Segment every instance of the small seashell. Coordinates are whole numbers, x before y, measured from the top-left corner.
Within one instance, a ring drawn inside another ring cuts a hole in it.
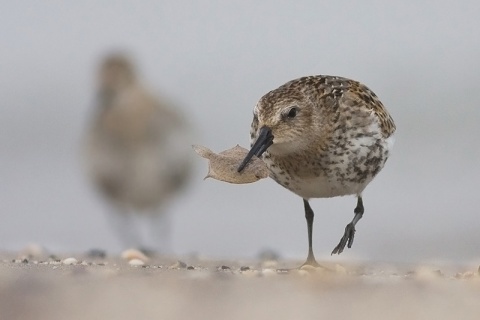
[[[277,271],[274,269],[268,268],[264,268],[266,269],[262,269],[262,275],[265,276],[272,276],[277,274]]]
[[[128,261],[129,265],[134,266],[143,266],[145,265],[144,261],[135,258]]]
[[[78,263],[77,259],[72,257],[68,258],[67,258],[62,261],[63,264],[66,265],[74,265]]]
[[[269,171],[266,165],[262,160],[255,156],[252,159],[240,174],[237,170],[239,165],[249,152],[248,150],[238,145],[230,149],[224,151],[217,154],[204,146],[194,145],[192,146],[194,151],[202,157],[209,160],[209,168],[207,176],[203,179],[211,178],[222,181],[237,184],[241,184],[252,183],[269,176]]]
[[[140,251],[136,249],[126,249],[128,250],[124,250],[121,254],[121,257],[126,260],[129,261],[133,259],[137,259],[143,261],[143,262],[147,262],[149,259],[145,254]]]

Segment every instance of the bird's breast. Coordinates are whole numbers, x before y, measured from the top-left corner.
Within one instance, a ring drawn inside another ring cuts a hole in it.
[[[264,160],[270,171],[270,177],[278,183],[291,191],[304,198],[322,198],[356,194],[360,194],[369,183],[383,167],[388,157],[391,146],[387,141],[373,137],[366,137],[362,139],[354,139],[344,143],[334,144],[325,150],[316,150],[282,156],[274,155],[268,153],[264,155]]]

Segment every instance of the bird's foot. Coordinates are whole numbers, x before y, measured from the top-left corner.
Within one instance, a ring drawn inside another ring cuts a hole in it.
[[[298,268],[300,269],[304,267],[304,266],[308,266],[317,268],[318,267],[323,267],[314,259],[312,260],[308,259]]]
[[[353,243],[355,232],[355,227],[353,223],[349,223],[345,228],[345,230],[344,234],[339,243],[334,249],[331,254],[331,255],[336,254],[338,254],[342,253],[346,245],[350,249]]]
[[[318,267],[322,267],[316,260],[314,256],[312,251],[310,249],[308,256],[306,260],[299,268],[300,269],[305,266],[309,266],[317,268]]]

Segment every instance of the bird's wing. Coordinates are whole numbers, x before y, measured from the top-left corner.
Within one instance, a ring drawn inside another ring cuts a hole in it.
[[[374,92],[364,85],[355,81],[350,81],[346,91],[345,88],[342,97],[344,102],[354,107],[369,110],[377,117],[381,129],[384,136],[387,137],[391,136],[396,131],[396,127],[391,116]]]

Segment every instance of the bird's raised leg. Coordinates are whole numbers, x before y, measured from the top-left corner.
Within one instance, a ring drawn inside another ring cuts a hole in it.
[[[355,226],[362,217],[364,212],[363,201],[361,196],[358,196],[357,205],[354,211],[355,214],[353,219],[345,228],[345,232],[338,245],[334,249],[331,254],[339,254],[343,252],[346,244],[348,248],[351,248],[354,239],[355,231]]]
[[[303,199],[305,211],[305,217],[307,222],[308,238],[309,249],[308,250],[308,254],[307,258],[305,262],[302,266],[308,265],[311,266],[318,267],[320,266],[315,259],[312,247],[312,237],[313,229],[314,213],[310,206],[308,201],[305,199]]]

